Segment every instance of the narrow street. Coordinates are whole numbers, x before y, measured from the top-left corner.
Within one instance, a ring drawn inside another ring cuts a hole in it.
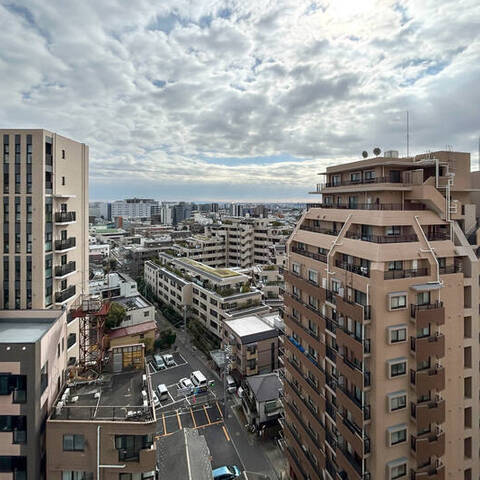
[[[225,414],[223,383],[215,372],[209,367],[208,360],[204,354],[190,344],[189,340],[181,329],[174,328],[169,322],[165,320],[162,314],[157,310],[157,323],[161,329],[170,328],[176,331],[177,335],[176,346],[179,353],[189,364],[193,370],[200,370],[207,375],[216,379],[213,389],[223,416],[225,431],[211,428],[204,428],[202,432],[205,436],[210,449],[213,450],[222,449],[222,444],[231,441],[242,464],[238,465],[250,474],[251,478],[275,480],[286,478],[281,475],[284,468],[283,454],[271,439],[261,440],[254,434],[247,432],[239,414],[235,412],[235,404],[239,402],[231,394],[227,394],[227,406]]]

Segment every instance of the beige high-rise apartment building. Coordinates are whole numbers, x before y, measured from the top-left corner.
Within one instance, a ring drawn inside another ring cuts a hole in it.
[[[325,184],[318,185],[316,193],[322,193],[322,203],[309,205],[288,243],[288,266],[285,272],[286,289],[284,298],[286,333],[284,343],[284,432],[291,479],[405,479],[454,480],[479,478],[479,264],[477,256],[478,174],[470,172],[470,154],[440,151],[401,159],[395,151],[384,156],[327,168]]]
[[[3,175],[3,210],[2,214],[3,234],[0,240],[3,257],[0,272],[2,283],[0,298],[0,309],[57,309],[66,308],[82,293],[87,293],[88,285],[88,146],[43,129],[22,130],[4,129],[0,131],[2,145]],[[78,318],[67,324],[68,346],[67,357],[71,363],[78,358]]]

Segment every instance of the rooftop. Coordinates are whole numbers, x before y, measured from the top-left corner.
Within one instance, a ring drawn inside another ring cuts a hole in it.
[[[250,389],[253,393],[257,401],[261,402],[278,399],[282,388],[282,383],[276,373],[258,375],[247,377],[246,381]]]
[[[201,263],[189,258],[183,258],[179,261],[182,263],[186,263],[207,273],[213,275],[223,278],[238,276],[240,276],[240,274],[231,269],[225,268],[217,268],[211,267]]]
[[[41,339],[53,325],[64,313],[62,310],[30,310],[26,311],[0,311],[0,343],[34,343]]]
[[[150,321],[130,326],[118,328],[113,330],[108,333],[109,338],[112,339],[119,338],[131,335],[135,335],[147,332],[156,329],[156,323],[153,321]]]
[[[146,372],[144,368],[116,373],[102,373],[96,380],[78,380],[67,383],[67,387],[57,401],[51,415],[51,420],[118,421],[125,421],[146,422],[155,421],[150,397],[145,407],[142,389],[148,394],[142,378]]]
[[[128,297],[115,297],[114,302],[122,305],[127,311],[150,307],[152,304],[147,301],[142,295],[138,294],[139,295]]]
[[[234,333],[242,339],[242,343],[248,343],[274,337],[278,335],[278,331],[270,325],[264,321],[257,315],[249,315],[232,320],[228,320],[224,322]]]

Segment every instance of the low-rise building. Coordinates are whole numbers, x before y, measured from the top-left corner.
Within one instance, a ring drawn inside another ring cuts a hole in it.
[[[63,385],[66,371],[67,331],[66,310],[32,310],[28,311],[13,310],[0,312],[0,373],[0,455],[1,461],[0,478],[21,480],[28,479],[46,480],[44,463],[45,453],[45,445],[44,436],[46,415]]]
[[[279,329],[269,323],[263,319],[262,315],[249,315],[230,320],[223,321],[223,331],[222,346],[230,345],[231,351],[231,359],[230,368],[239,376],[243,378],[248,376],[273,372],[278,366]]]
[[[138,296],[137,283],[129,276],[123,273],[114,272],[105,275],[103,279],[96,279],[89,282],[89,292],[93,295],[99,295],[104,299],[109,298]]]
[[[126,312],[126,316],[119,327],[129,327],[149,321],[155,321],[155,307],[141,295],[138,294],[127,297],[117,297],[112,300],[125,308]]]
[[[111,330],[108,334],[110,345],[111,348],[119,346],[140,343],[144,343],[147,348],[152,346],[155,340],[156,332],[156,321],[148,321],[142,323],[131,325],[133,326],[124,326]]]
[[[268,374],[258,375],[247,377],[242,384],[243,393],[242,394],[242,408],[248,423],[259,427],[276,422],[283,412],[283,407],[280,399],[282,390],[282,384],[277,373],[270,373]]]
[[[160,300],[172,306],[178,313],[183,314],[184,308],[188,308],[189,315],[197,320],[217,337],[221,337],[221,325],[222,321],[249,314],[268,311],[268,307],[262,302],[262,292],[251,286],[251,278],[246,275],[232,269],[222,268],[213,268],[189,258],[176,258],[162,252],[159,256],[159,264],[149,261],[145,263],[144,278],[146,283]]]
[[[87,479],[98,480],[117,480],[121,478],[151,480],[156,479],[156,445],[154,439],[156,428],[156,417],[152,397],[152,388],[148,368],[144,356],[144,346],[139,344],[111,348],[110,359],[101,376],[95,378],[77,379],[68,383],[55,404],[52,412],[47,421],[46,433],[47,465],[47,480]],[[30,478],[38,478],[34,475]]]

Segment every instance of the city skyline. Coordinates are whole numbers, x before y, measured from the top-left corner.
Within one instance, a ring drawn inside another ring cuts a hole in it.
[[[406,110],[410,112],[410,153],[445,149],[446,138],[456,151],[472,152],[475,165],[479,131],[476,107],[480,99],[475,82],[479,72],[480,41],[475,22],[480,13],[477,1],[458,2],[453,6],[446,2],[340,2],[322,2],[213,2],[191,6],[186,2],[139,2],[119,9],[86,2],[53,8],[35,1],[0,4],[0,15],[6,27],[0,32],[2,68],[0,125],[21,128],[47,128],[91,146],[90,200],[115,199],[119,190],[123,195],[173,199],[223,201],[305,201],[318,173],[330,165],[359,159],[363,150],[371,151],[377,146],[406,153]],[[65,17],[77,19],[73,22],[64,22]]]

